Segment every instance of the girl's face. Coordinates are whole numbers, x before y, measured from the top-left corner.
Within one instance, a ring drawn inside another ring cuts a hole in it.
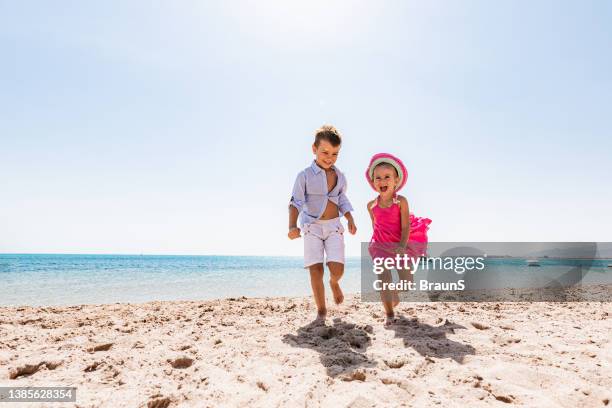
[[[383,165],[379,165],[374,169],[373,176],[373,183],[376,190],[380,195],[384,197],[388,197],[393,195],[399,183],[399,178],[397,174],[395,169],[391,166]]]

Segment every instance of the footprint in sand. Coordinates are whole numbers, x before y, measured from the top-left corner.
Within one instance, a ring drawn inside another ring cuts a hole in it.
[[[168,360],[172,367],[176,369],[184,369],[190,367],[193,363],[194,360],[188,357],[181,357],[173,360]]]
[[[362,382],[366,380],[366,374],[364,370],[355,370],[351,372],[346,374],[345,374],[340,377],[342,381],[348,381],[346,382],[355,381],[360,381]]]
[[[384,360],[385,365],[390,368],[394,369],[398,369],[404,366],[407,362],[405,358],[397,357],[389,360]]]
[[[165,408],[169,407],[171,403],[171,399],[167,397],[158,397],[160,398],[155,398],[148,401],[147,404],[147,408]]]
[[[63,361],[49,362],[44,361],[39,363],[33,364],[26,364],[14,368],[9,370],[9,379],[17,379],[18,377],[31,375],[37,372],[42,368],[45,367],[49,370],[53,370],[59,366],[63,363]]]
[[[102,344],[99,344],[91,347],[86,350],[90,353],[102,351],[108,351],[113,345],[113,343],[106,343]]]
[[[477,329],[481,330],[485,330],[489,329],[489,326],[483,323],[477,322],[471,322],[472,326],[476,328]]]

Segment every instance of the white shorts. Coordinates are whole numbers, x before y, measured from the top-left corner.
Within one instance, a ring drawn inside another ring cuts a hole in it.
[[[344,237],[343,238],[344,228],[338,218],[327,220],[316,220],[315,222],[303,225],[302,228],[304,243],[304,267],[307,268],[315,264],[324,263],[324,253],[326,257],[326,262],[336,262],[344,264],[345,260],[344,254],[345,250]]]

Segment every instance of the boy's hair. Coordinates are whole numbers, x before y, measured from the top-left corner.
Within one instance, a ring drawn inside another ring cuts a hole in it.
[[[332,125],[326,124],[317,129],[315,133],[315,139],[314,144],[317,148],[321,140],[324,140],[328,142],[334,147],[341,145],[342,141],[340,132]]]

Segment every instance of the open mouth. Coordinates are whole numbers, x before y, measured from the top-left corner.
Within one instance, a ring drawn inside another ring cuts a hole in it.
[[[388,190],[388,186],[381,186],[380,189],[381,192],[386,192]]]

